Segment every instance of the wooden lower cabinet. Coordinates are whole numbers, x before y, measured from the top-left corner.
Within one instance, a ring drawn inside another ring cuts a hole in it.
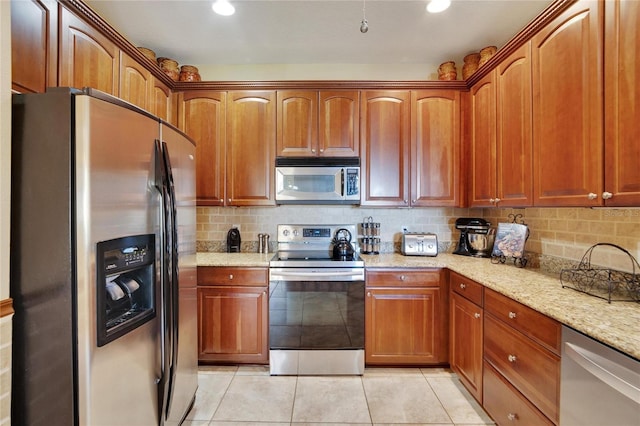
[[[476,400],[482,403],[482,368],[483,346],[483,309],[469,300],[452,290],[451,295],[450,316],[450,366],[457,374],[463,384]]]
[[[396,269],[392,270],[368,271],[365,306],[365,362],[370,365],[431,365],[446,364],[448,360],[448,284],[442,277],[445,273],[438,270],[426,271]]]
[[[502,406],[501,397],[491,390],[491,386],[497,387],[496,383],[487,383],[486,365],[493,367],[489,375],[495,374],[517,392],[518,397],[525,399],[553,424],[559,424],[560,374],[560,339],[561,327],[558,322],[515,301],[492,290],[485,289],[484,348],[485,373],[484,378],[483,403],[488,412],[500,424],[498,412],[492,411],[493,407]]]
[[[242,363],[268,364],[268,270],[264,268],[254,268],[198,267],[198,355],[200,362]]]
[[[498,425],[525,425],[530,426],[553,425],[535,406],[524,397],[499,373],[489,364],[485,362],[483,378],[484,396],[483,407]]]

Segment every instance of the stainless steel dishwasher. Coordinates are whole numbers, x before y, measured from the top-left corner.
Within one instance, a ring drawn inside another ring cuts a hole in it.
[[[640,426],[640,361],[619,352],[568,327],[563,327],[562,340],[560,422],[561,426],[601,426],[605,425],[618,426]]]

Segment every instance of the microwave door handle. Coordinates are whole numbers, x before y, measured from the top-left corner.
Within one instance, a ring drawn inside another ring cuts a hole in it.
[[[345,195],[345,170],[343,167],[341,170],[341,196],[344,197]]]

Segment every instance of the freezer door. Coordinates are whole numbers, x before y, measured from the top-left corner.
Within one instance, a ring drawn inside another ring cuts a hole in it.
[[[178,296],[176,324],[172,324],[176,332],[171,340],[178,346],[171,349],[172,376],[169,385],[169,400],[165,412],[164,425],[178,425],[183,420],[194,401],[197,384],[197,308],[196,229],[195,192],[195,144],[181,132],[163,122],[161,128],[161,137],[163,148],[168,156],[173,180],[173,194],[176,213],[175,224],[177,235],[177,243],[178,259],[177,264],[178,268],[177,291]]]
[[[96,247],[99,242],[134,235],[154,235],[157,242],[155,257],[157,261],[162,239],[160,232],[160,195],[154,184],[155,172],[154,153],[155,141],[159,136],[159,121],[140,111],[90,96],[75,96],[76,114],[75,145],[76,155],[75,164],[76,184],[74,190],[76,199],[75,228],[77,239],[77,313],[78,371],[77,396],[79,425],[159,425],[156,382],[160,374],[159,328],[157,316],[131,331],[99,347],[97,341],[96,300],[98,291],[104,291],[104,283],[98,283],[96,277]],[[159,285],[159,275],[154,280]]]

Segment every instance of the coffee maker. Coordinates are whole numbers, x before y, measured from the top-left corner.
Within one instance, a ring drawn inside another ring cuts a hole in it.
[[[489,222],[481,218],[458,218],[455,223],[455,227],[461,232],[459,242],[453,254],[478,257],[490,257],[492,251],[495,234]]]

